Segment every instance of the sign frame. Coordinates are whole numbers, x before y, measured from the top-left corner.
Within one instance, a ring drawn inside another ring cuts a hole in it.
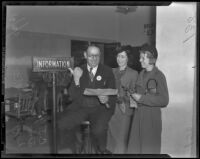
[[[55,72],[66,71],[68,69],[73,67],[74,63],[74,58],[72,57],[32,57],[32,64],[33,72]]]

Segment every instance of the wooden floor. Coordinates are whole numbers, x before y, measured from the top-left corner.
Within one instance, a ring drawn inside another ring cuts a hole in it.
[[[30,133],[24,130],[25,131],[21,132],[19,136],[15,138],[15,135],[19,128],[19,127],[15,126],[17,125],[16,121],[12,120],[9,120],[6,124],[6,135],[5,133],[6,138],[5,151],[6,155],[8,152],[9,154],[13,153],[17,154],[15,153],[50,153],[49,142],[47,138],[41,139],[39,137],[33,136],[35,137],[30,137]]]
[[[50,139],[51,138],[49,134],[49,129],[48,127],[46,137],[40,138],[37,137],[39,136],[34,137],[34,143],[30,144],[30,133],[26,131],[24,131],[16,138],[14,138],[14,133],[12,133],[16,131],[13,131],[17,124],[16,120],[9,119],[8,123],[7,121],[6,124],[5,142],[4,149],[4,154],[51,154],[52,150],[52,147]],[[60,154],[71,154],[71,153],[70,149],[64,148],[61,150],[57,150],[57,153]]]

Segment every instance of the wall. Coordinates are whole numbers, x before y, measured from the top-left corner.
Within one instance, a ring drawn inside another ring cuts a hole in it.
[[[152,18],[152,7],[144,6],[138,7],[135,12],[133,12],[126,14],[115,12],[116,8],[115,6],[7,6],[6,43],[6,56],[5,87],[24,87],[28,81],[28,69],[31,69],[31,56],[65,56],[69,57],[71,53],[70,42],[72,40],[89,40],[100,42],[114,42],[119,41],[123,44],[140,45],[145,42],[149,42],[149,36],[146,35],[144,31],[144,24],[149,24],[156,17]]]
[[[170,98],[170,101],[168,107],[162,110],[163,123],[162,142],[162,153],[167,153],[174,157],[191,157],[191,149],[196,143],[194,134],[196,135],[195,127],[196,123],[193,117],[196,114],[195,109],[195,93],[194,89],[196,85],[195,85],[194,81],[195,73],[195,68],[192,68],[195,66],[196,42],[196,7],[194,3],[173,3],[172,5],[165,7],[157,7],[157,16],[156,45],[159,53],[157,66],[165,73],[167,80]]]
[[[116,28],[116,15],[114,6],[56,6],[8,6],[7,15],[8,13],[8,21],[14,17],[19,20],[14,24],[21,30],[25,31],[45,33],[56,34],[67,35],[71,36],[86,37],[102,39],[115,40],[117,35]]]
[[[131,12],[127,14],[116,12],[116,6],[7,6],[7,21],[10,25],[7,27],[19,30],[44,33],[57,34],[89,38],[105,39],[119,41],[123,44],[130,44],[134,46],[140,45],[149,40],[152,36],[147,36],[145,32],[144,25],[147,24],[155,23],[155,7],[151,6],[138,6],[135,11]]]
[[[7,39],[6,46],[6,59],[5,63],[6,67],[5,76],[5,87],[16,87],[18,88],[26,86],[28,82],[29,71],[32,69],[32,57],[35,56],[41,57],[42,56],[55,56],[57,57],[62,56],[69,57],[70,53],[70,43],[69,38],[57,35],[51,35],[38,33],[25,32],[21,31],[15,36],[13,36]]]
[[[32,58],[33,56],[38,57],[70,57],[71,55],[71,40],[89,40],[93,41],[114,42],[112,41],[100,39],[82,38],[56,34],[40,33],[24,31],[18,31],[16,35],[13,35],[8,38],[7,37],[6,46],[6,57],[5,64],[6,68],[5,75],[5,88],[14,87],[19,88],[24,87],[28,84],[29,78],[28,78],[30,70],[32,70]]]
[[[119,40],[122,44],[126,45],[139,46],[147,42],[150,44],[156,45],[155,44],[155,33],[156,13],[156,8],[153,6],[138,6],[135,12],[129,13],[127,15],[121,14],[118,15],[119,21]],[[148,25],[153,26],[148,28],[148,31],[152,31],[152,35],[150,32],[149,34],[146,32],[145,25]]]

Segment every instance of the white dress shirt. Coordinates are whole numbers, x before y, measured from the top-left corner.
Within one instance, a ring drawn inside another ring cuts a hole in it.
[[[98,68],[98,65],[92,69],[92,72],[95,77],[95,75],[96,73]],[[90,73],[90,68],[91,68],[87,63],[87,68]]]

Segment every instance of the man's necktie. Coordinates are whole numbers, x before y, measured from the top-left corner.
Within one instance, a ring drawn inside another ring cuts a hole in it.
[[[89,73],[91,81],[93,81],[94,75],[92,72],[93,68],[91,66],[90,68],[90,72]]]

